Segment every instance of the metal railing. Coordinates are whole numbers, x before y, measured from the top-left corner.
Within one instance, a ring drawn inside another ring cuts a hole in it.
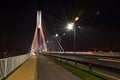
[[[7,75],[14,70],[23,63],[29,58],[31,57],[31,54],[27,54],[19,56],[18,56],[6,58],[0,59],[0,80],[5,77],[7,76],[5,75]]]
[[[120,68],[109,66],[95,63],[84,61],[82,61],[78,59],[68,57],[56,55],[48,54],[43,54],[43,55],[52,57],[62,61],[62,60],[66,60],[67,64],[68,62],[69,61],[74,62],[75,67],[78,63],[79,64],[85,65],[89,67],[89,69],[92,67],[100,69],[105,70],[119,74],[120,74]]]

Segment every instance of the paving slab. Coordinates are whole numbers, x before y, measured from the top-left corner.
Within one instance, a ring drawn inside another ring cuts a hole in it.
[[[35,80],[35,76],[36,64],[36,60],[37,60],[35,55],[33,56],[21,66],[6,79],[9,80]]]

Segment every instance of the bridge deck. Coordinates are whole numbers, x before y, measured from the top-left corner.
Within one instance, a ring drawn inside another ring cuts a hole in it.
[[[36,56],[33,56],[27,61],[19,68],[12,74],[11,73],[10,78],[9,76],[7,80],[35,80],[35,76],[33,75],[35,75],[36,61]]]
[[[52,62],[48,59],[45,57],[41,55],[37,54],[37,56],[33,56],[27,61],[19,68],[12,74],[9,76],[7,80],[82,80],[71,73],[60,66]],[[36,65],[37,62],[37,67]]]
[[[81,79],[71,73],[60,66],[54,63],[44,56],[40,55],[38,55],[37,58],[37,80],[81,80]]]

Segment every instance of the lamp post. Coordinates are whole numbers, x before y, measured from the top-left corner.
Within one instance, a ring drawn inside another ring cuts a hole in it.
[[[76,54],[76,32],[75,28],[73,29],[74,33],[74,54]]]
[[[69,23],[67,26],[67,27],[69,30],[73,30],[74,36],[73,35],[74,39],[74,55],[76,52],[76,31],[74,25],[74,23]]]
[[[73,35],[74,39],[74,54],[76,54],[76,28],[74,24],[75,24],[75,22],[79,20],[79,17],[76,17],[73,23],[69,23],[67,26],[67,27],[69,30],[73,30],[73,31],[74,37]]]

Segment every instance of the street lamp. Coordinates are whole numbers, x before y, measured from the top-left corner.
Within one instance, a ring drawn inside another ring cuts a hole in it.
[[[58,37],[60,35],[57,34],[54,36]]]
[[[69,30],[73,30],[74,27],[74,23],[68,23],[67,27]]]
[[[74,36],[74,55],[76,52],[76,32],[75,28],[76,30],[75,23],[75,22],[79,20],[79,17],[76,17],[73,23],[68,23],[67,28],[69,30],[73,30]],[[79,25],[79,27],[80,27],[80,26]]]
[[[75,28],[74,23],[70,23],[67,25],[67,29],[72,30],[73,30],[74,36],[74,55],[76,51],[75,52],[76,48],[75,45],[76,47],[75,42],[76,36],[76,32]]]

